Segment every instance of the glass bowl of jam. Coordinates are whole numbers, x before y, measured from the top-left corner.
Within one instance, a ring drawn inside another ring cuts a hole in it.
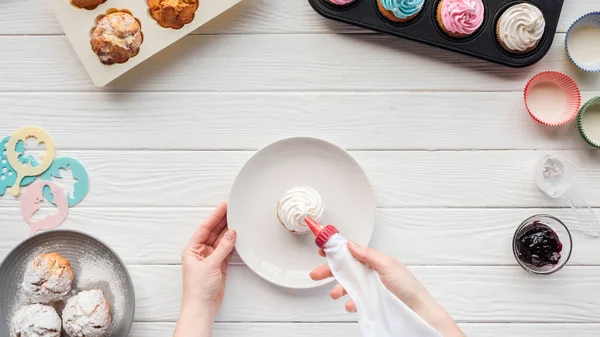
[[[516,230],[513,240],[513,251],[516,259],[521,266],[527,271],[533,274],[540,275],[549,275],[555,273],[566,265],[570,257],[572,249],[572,240],[570,232],[563,222],[553,216],[547,215],[535,215],[525,220]]]

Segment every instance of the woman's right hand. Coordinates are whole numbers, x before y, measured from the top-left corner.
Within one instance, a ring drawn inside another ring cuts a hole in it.
[[[445,337],[461,337],[465,336],[455,322],[435,300],[426,289],[407,268],[403,263],[392,257],[367,247],[360,246],[353,242],[348,242],[348,248],[352,255],[359,261],[378,272],[381,280],[387,289]],[[310,275],[313,280],[317,281],[333,277],[332,273],[328,265],[324,264],[313,270]],[[338,283],[330,293],[331,298],[337,300],[347,295],[346,290]],[[356,307],[351,298],[345,305],[346,310],[351,313],[356,312]],[[318,250],[321,256],[325,257],[324,250]]]

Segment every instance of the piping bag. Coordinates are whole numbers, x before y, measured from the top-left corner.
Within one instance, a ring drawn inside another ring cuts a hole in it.
[[[347,241],[334,226],[330,225],[324,227],[309,217],[304,220],[316,237],[315,244],[324,250],[328,264],[335,278],[346,290],[356,305],[360,329],[364,337],[443,337],[439,333],[388,290],[381,281],[377,272],[355,259],[347,247]]]

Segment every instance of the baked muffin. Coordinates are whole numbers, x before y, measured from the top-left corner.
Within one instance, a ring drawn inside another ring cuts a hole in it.
[[[15,313],[11,321],[10,332],[10,337],[60,337],[61,333],[61,320],[55,309],[53,307],[40,304],[34,304],[22,307]]]
[[[93,289],[88,291],[83,291],[68,300],[62,313],[63,323],[63,327],[68,336],[73,337],[105,337],[112,322],[110,310],[110,305],[101,289]]]
[[[139,52],[140,47],[143,41],[143,36],[140,24],[131,14],[124,12],[115,12],[105,16],[100,19],[92,33],[91,44],[92,50],[96,53],[103,64],[111,65],[117,63],[125,63],[132,57],[136,56]]]
[[[148,5],[151,15],[162,27],[167,28],[180,29],[186,24],[192,22],[199,5],[199,0],[148,0]]]
[[[310,217],[318,222],[322,220],[324,209],[321,197],[315,189],[307,186],[299,186],[288,190],[282,197],[277,206],[277,216],[280,223],[290,232],[294,234],[303,234],[307,233],[311,230],[304,221],[306,217]]]
[[[68,259],[64,258],[57,253],[41,254],[29,264],[25,272],[24,279],[22,285],[31,302],[36,303],[43,303],[45,304],[61,300],[71,291],[74,276]]]
[[[97,6],[107,1],[105,0],[71,0],[72,4],[80,8],[91,10],[95,9]]]

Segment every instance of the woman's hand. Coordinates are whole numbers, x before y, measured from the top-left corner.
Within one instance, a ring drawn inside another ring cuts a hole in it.
[[[213,322],[217,315],[223,301],[228,265],[232,255],[236,238],[236,232],[227,228],[227,220],[226,216],[227,204],[223,202],[206,221],[201,224],[182,253],[183,283],[183,294],[181,311],[175,334],[176,337],[202,337],[211,336]]]
[[[449,337],[465,337],[454,321],[434,299],[426,289],[413,275],[404,264],[392,257],[367,247],[363,247],[348,241],[348,248],[352,255],[359,261],[378,272],[381,280],[387,289],[444,336]],[[313,280],[317,281],[332,277],[332,273],[328,265],[324,264],[313,270],[310,275]],[[338,283],[329,294],[335,300],[345,296],[348,292]],[[351,299],[345,303],[346,311],[351,313],[356,312],[356,306]],[[324,250],[318,250],[321,256],[325,257]]]

